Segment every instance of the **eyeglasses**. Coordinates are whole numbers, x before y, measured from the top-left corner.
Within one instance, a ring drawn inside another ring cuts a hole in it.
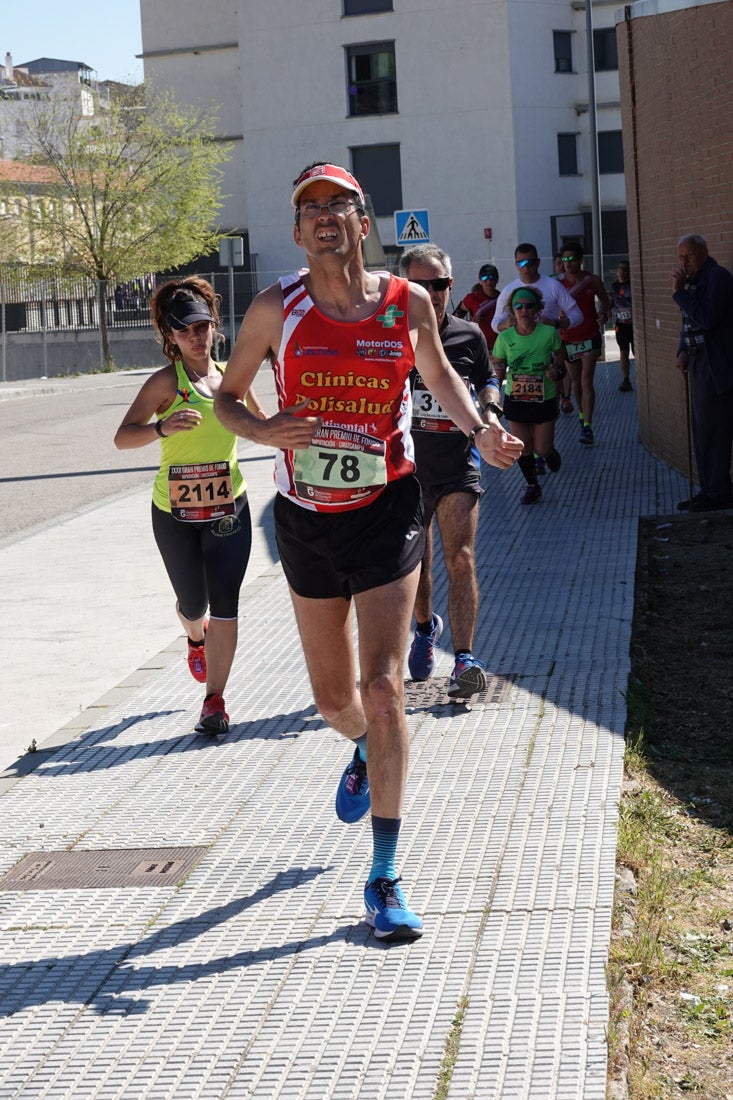
[[[523,302],[519,302],[514,304],[513,309],[518,310],[532,310],[538,308],[536,303]]]
[[[572,262],[579,258],[574,255],[563,255],[561,258],[563,263]]]
[[[516,261],[516,266],[520,268],[524,268],[531,265],[535,265],[539,263],[539,258],[535,257],[536,258],[526,259]]]
[[[308,218],[315,218],[320,216],[323,210],[334,216],[344,216],[351,212],[355,207],[355,202],[351,199],[343,199],[339,198],[322,203],[312,202],[307,202],[301,205],[299,209],[301,216]]]
[[[490,275],[482,275],[479,277],[481,282],[488,281],[497,281],[498,276],[494,275]]]
[[[409,279],[410,282],[421,286],[428,290],[432,290],[436,292],[443,292],[449,288],[451,284],[451,277],[441,277],[426,280],[418,279]]]

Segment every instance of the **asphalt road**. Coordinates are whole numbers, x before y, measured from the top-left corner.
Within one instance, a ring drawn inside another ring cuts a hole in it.
[[[108,501],[150,483],[158,464],[158,447],[118,452],[112,439],[124,413],[150,371],[116,373],[57,380],[54,393],[38,393],[0,401],[0,494],[2,498],[2,542],[45,526],[51,522]]]
[[[114,447],[113,436],[133,398],[152,371],[142,369],[115,373],[7,384],[16,393],[28,390],[28,395],[0,400],[0,494],[1,506],[0,547],[20,535],[42,529],[55,520],[65,518],[150,485],[158,467],[159,449],[156,445],[121,452]],[[271,372],[262,371],[255,387],[264,407],[272,413],[276,408]]]

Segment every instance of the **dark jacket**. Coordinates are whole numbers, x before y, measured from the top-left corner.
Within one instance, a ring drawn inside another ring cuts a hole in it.
[[[673,293],[673,299],[682,311],[704,334],[704,346],[717,394],[733,389],[733,275],[709,256],[695,279],[690,281],[684,288]],[[684,344],[680,341],[678,353],[684,349]]]

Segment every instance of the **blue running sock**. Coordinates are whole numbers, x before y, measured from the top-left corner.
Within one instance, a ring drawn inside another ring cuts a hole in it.
[[[401,819],[392,819],[379,817],[371,815],[374,851],[372,867],[367,881],[372,882],[377,878],[384,877],[392,880],[397,878],[395,863],[396,852],[401,823]]]
[[[359,753],[359,757],[364,764],[367,760],[367,735],[366,733],[359,738],[354,740],[354,744]]]

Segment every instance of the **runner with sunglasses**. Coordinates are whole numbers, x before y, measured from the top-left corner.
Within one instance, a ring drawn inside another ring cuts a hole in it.
[[[572,297],[558,279],[553,278],[540,274],[540,260],[536,247],[530,243],[520,243],[515,250],[515,262],[518,272],[518,278],[509,283],[500,294],[492,323],[493,330],[497,333],[513,325],[514,321],[510,308],[511,297],[514,290],[522,286],[531,286],[540,292],[544,303],[541,321],[561,329],[581,323],[583,315]]]
[[[493,346],[496,335],[491,325],[499,297],[498,282],[499,275],[496,267],[491,263],[482,265],[479,271],[478,280],[467,295],[462,299],[459,305],[454,311],[454,316],[475,322],[481,330],[486,340],[489,352]]]
[[[305,253],[309,264],[258,294],[245,316],[216,403],[217,414],[232,432],[277,449],[275,519],[277,542],[290,593],[317,708],[327,723],[350,741],[353,757],[340,778],[335,811],[342,821],[356,822],[371,810],[373,853],[364,891],[367,920],[380,940],[414,939],[422,934],[422,920],[407,906],[395,865],[409,755],[409,740],[404,701],[404,659],[425,541],[420,488],[414,473],[409,373],[415,365],[436,400],[491,465],[508,469],[521,451],[521,443],[506,432],[493,412],[480,419],[464,385],[442,352],[433,308],[427,290],[384,272],[366,272],[361,248],[370,226],[361,185],[346,168],[320,161],[305,168],[293,183],[294,241]],[[265,421],[256,420],[242,400],[265,358],[274,368],[280,412]],[[353,605],[358,625],[358,669],[352,621]]]
[[[435,669],[435,646],[443,631],[443,621],[432,608],[432,519],[436,517],[449,584],[448,613],[455,658],[447,693],[453,697],[467,697],[486,690],[487,682],[483,663],[472,654],[479,603],[479,590],[476,574],[474,549],[477,529],[480,488],[480,459],[475,447],[466,449],[464,436],[442,410],[416,369],[410,375],[413,405],[412,430],[415,447],[416,474],[421,484],[426,531],[426,551],[423,559],[414,610],[416,629],[407,661],[412,680],[425,681]],[[435,313],[442,349],[486,419],[487,410],[499,411],[499,383],[492,368],[485,339],[477,326],[447,313],[452,278],[450,256],[434,244],[415,246],[401,255],[399,273],[427,290]]]
[[[528,485],[519,503],[526,505],[536,503],[543,496],[537,477],[535,454],[543,457],[549,470],[556,473],[561,467],[561,457],[554,445],[555,422],[558,414],[558,384],[565,374],[565,353],[563,343],[555,326],[539,323],[545,308],[542,297],[535,287],[519,287],[513,292],[510,303],[514,324],[498,335],[492,356],[494,365],[505,390],[504,412],[515,435],[522,439],[524,448],[518,463]]]

